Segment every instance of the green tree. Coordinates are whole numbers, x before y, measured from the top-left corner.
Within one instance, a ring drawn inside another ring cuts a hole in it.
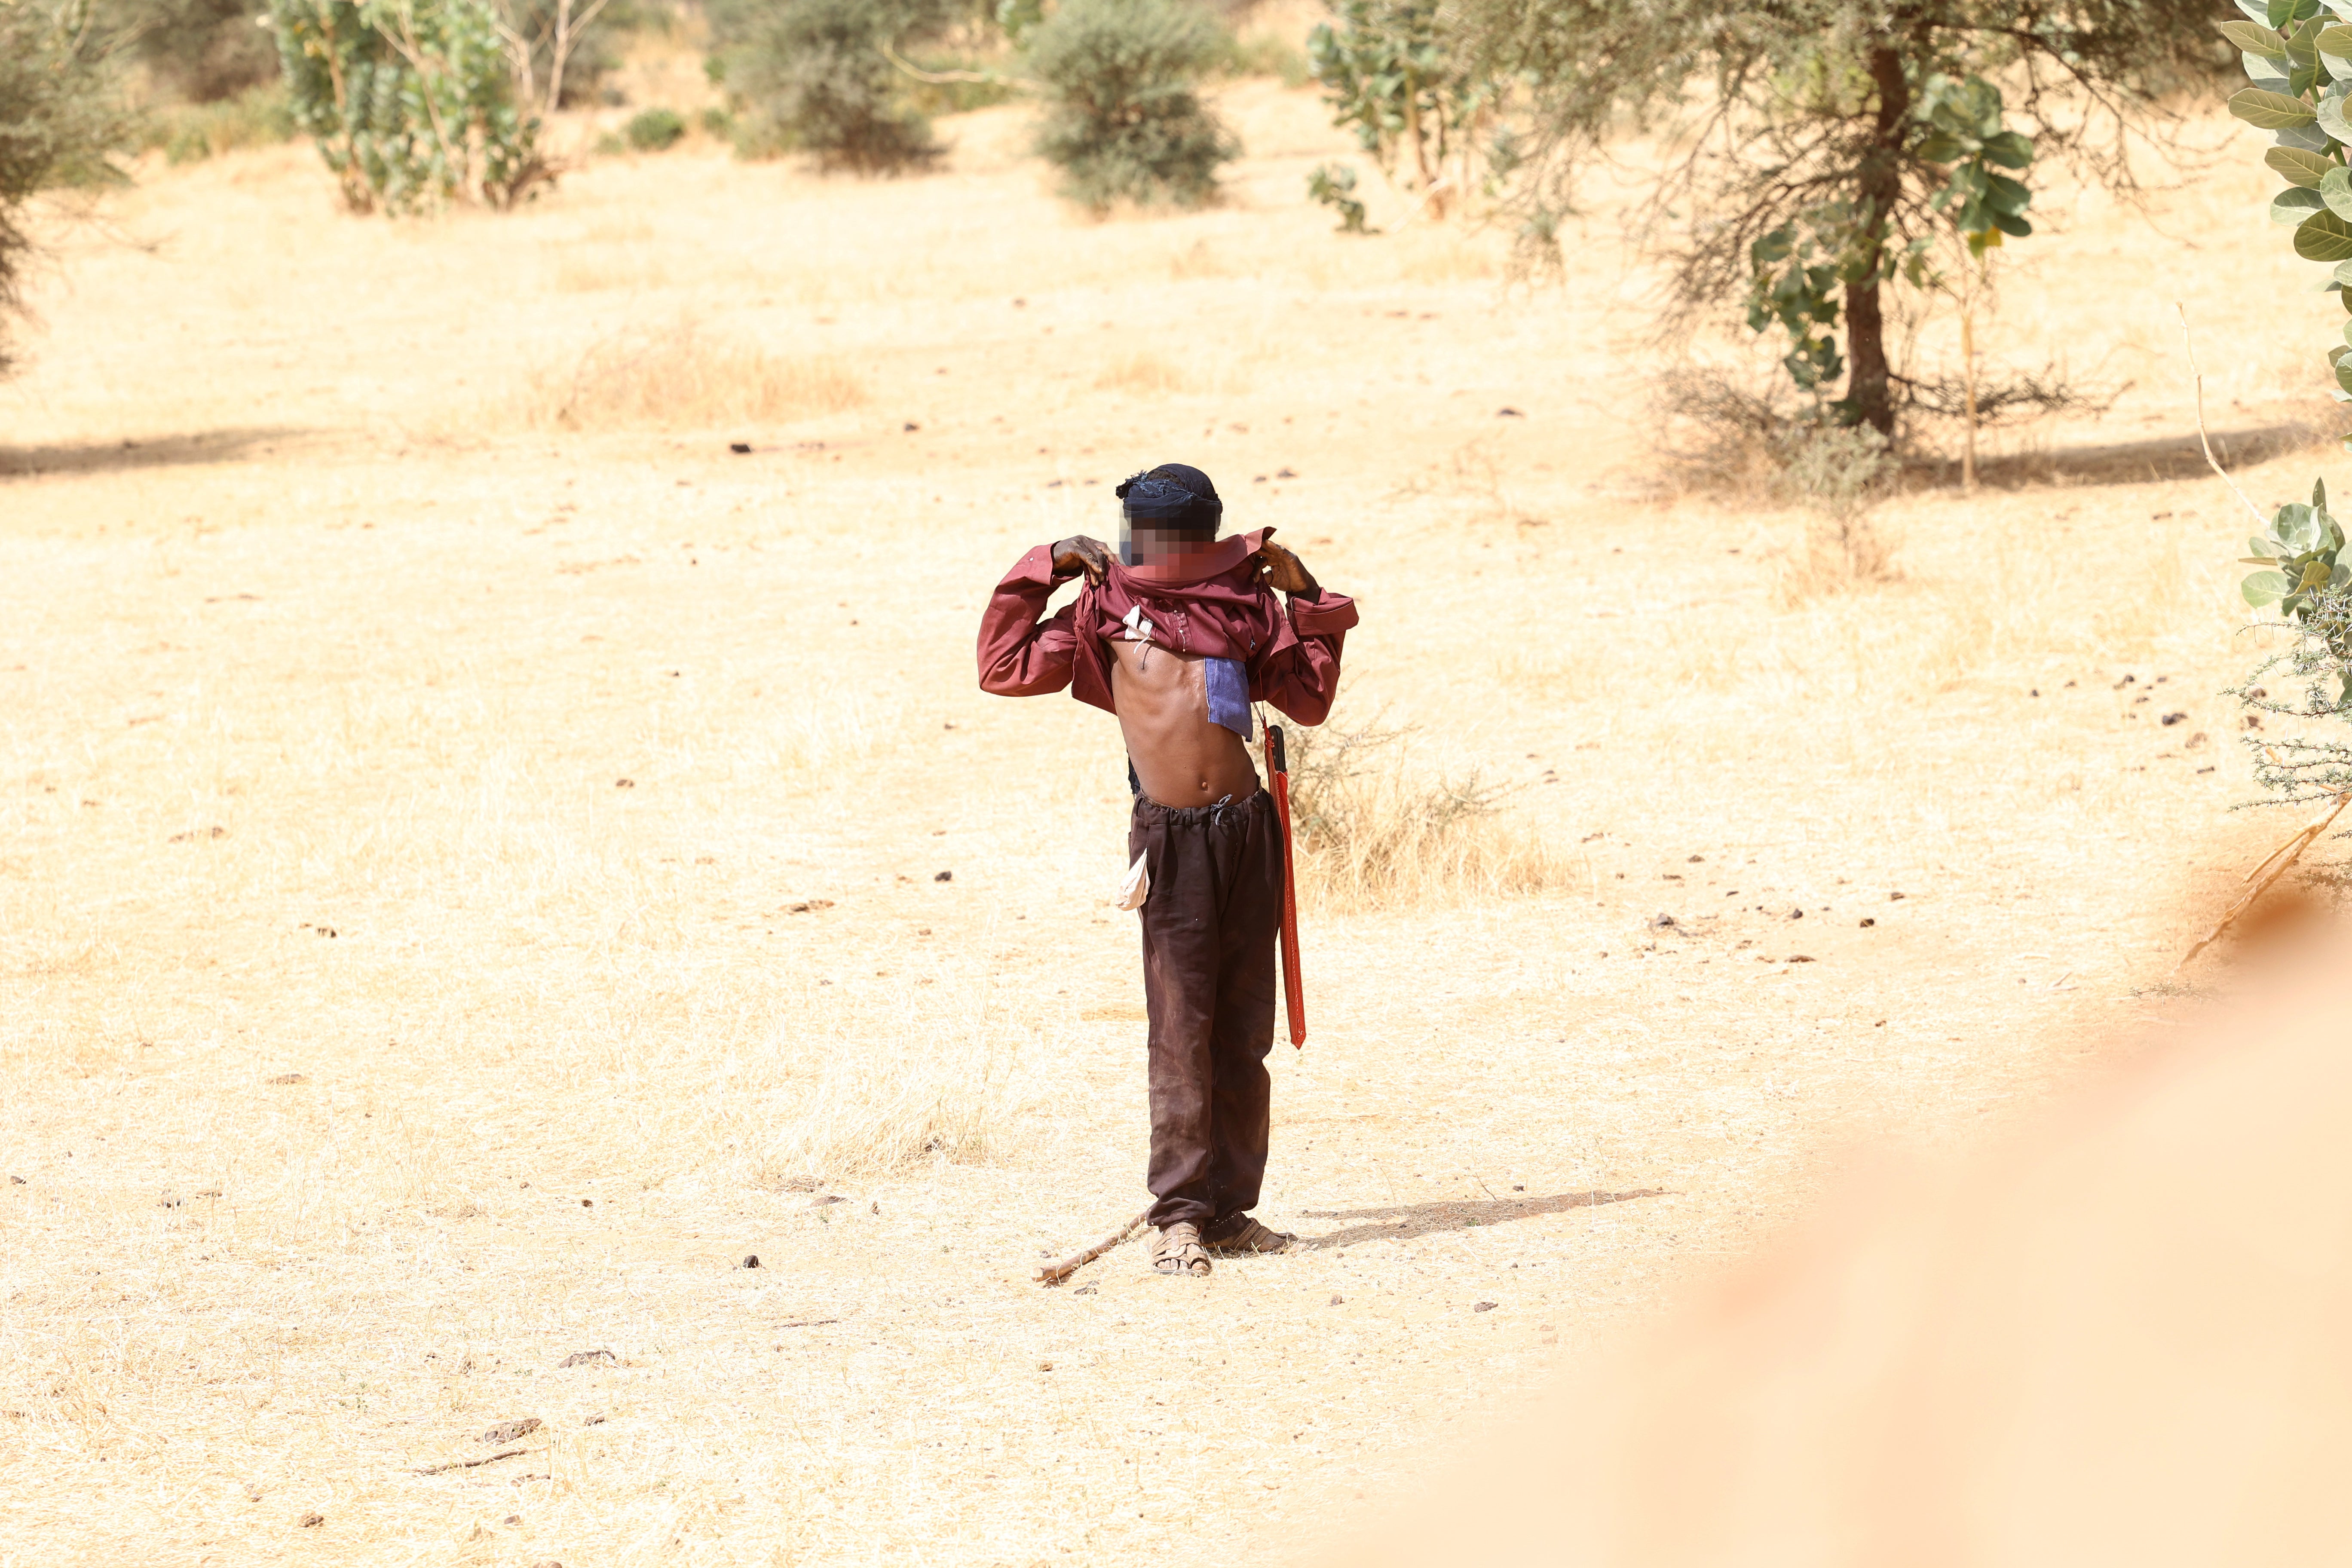
[[[1941,287],[1931,250],[1956,223],[1974,235],[2024,234],[2030,190],[2015,174],[2055,157],[2115,189],[2133,184],[2121,130],[2156,128],[2168,119],[2161,94],[2221,63],[2203,6],[2187,0],[1764,0],[1731,12],[1706,0],[1661,0],[1637,8],[1587,0],[1459,0],[1466,43],[1485,75],[1526,81],[1528,168],[1515,191],[1529,237],[1548,241],[1573,203],[1577,174],[1630,120],[1666,132],[1679,151],[1655,186],[1653,231],[1673,256],[1677,302],[1693,312],[1744,300],[1791,335],[1790,373],[1825,396],[1842,380],[1835,415],[1890,435],[1906,386],[1890,355],[1886,290]]]
[[[0,0],[0,327],[23,310],[25,272],[37,249],[29,224],[29,205],[45,191],[98,188],[125,183],[127,176],[116,159],[131,142],[133,121],[120,90],[112,39],[97,30],[87,5],[31,0]],[[8,340],[0,333],[0,373],[15,363]]]
[[[1203,8],[1177,0],[1064,0],[1056,10],[1024,33],[1029,74],[1045,86],[1049,104],[1038,138],[1039,152],[1064,172],[1063,195],[1093,209],[1106,209],[1119,200],[1195,207],[1214,198],[1218,167],[1239,154],[1239,142],[1201,100],[1197,87],[1225,56],[1223,33]]]

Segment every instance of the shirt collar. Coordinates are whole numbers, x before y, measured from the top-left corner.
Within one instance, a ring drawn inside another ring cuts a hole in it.
[[[1146,584],[1170,587],[1191,586],[1230,573],[1260,550],[1265,539],[1276,531],[1271,527],[1220,540],[1204,552],[1195,553],[1180,562],[1171,561],[1139,566],[1121,566],[1129,576]]]

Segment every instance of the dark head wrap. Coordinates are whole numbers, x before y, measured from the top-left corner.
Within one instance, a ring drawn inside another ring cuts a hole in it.
[[[1196,468],[1182,464],[1164,464],[1125,479],[1114,489],[1128,523],[1195,530],[1213,534],[1221,523],[1223,505],[1209,477]]]

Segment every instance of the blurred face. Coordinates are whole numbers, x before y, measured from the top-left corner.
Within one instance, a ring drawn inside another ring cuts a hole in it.
[[[1120,552],[1123,563],[1131,566],[1172,564],[1181,568],[1191,557],[1206,555],[1216,542],[1215,529],[1183,528],[1145,521],[1122,520]]]

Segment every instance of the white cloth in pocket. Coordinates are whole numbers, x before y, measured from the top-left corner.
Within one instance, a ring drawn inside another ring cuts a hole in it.
[[[1125,910],[1139,910],[1149,895],[1150,880],[1146,853],[1139,853],[1120,883],[1116,907]]]

